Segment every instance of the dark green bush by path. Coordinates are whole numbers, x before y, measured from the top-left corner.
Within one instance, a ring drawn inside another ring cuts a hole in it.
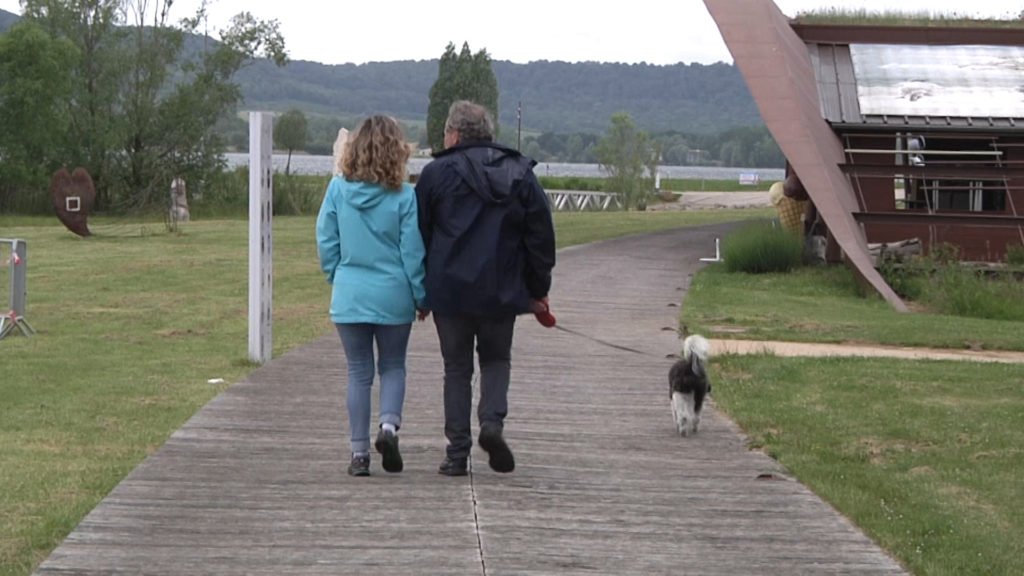
[[[745,226],[725,238],[722,244],[722,255],[728,272],[742,272],[756,274],[774,272],[787,272],[800,266],[802,261],[803,245],[802,238],[787,231],[772,222],[760,222]]]

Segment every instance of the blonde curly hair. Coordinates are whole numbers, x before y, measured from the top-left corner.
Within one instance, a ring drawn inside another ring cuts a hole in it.
[[[406,165],[410,155],[410,151],[403,132],[395,119],[381,115],[375,115],[365,120],[350,138],[344,147],[341,162],[341,170],[346,179],[379,184],[390,190],[398,191],[406,179]]]

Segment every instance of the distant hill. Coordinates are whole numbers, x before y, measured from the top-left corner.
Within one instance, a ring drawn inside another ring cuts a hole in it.
[[[0,9],[0,32],[4,32],[21,18],[16,14]]]
[[[719,133],[732,128],[763,125],[759,113],[738,70],[731,63],[670,65],[587,63],[540,61],[523,64],[495,60],[493,66],[499,85],[499,122],[505,126],[515,126],[517,102],[522,104],[522,126],[525,131],[565,133],[604,133],[614,112],[627,111],[639,128],[651,132]],[[438,60],[329,65],[306,61],[293,61],[281,69],[266,61],[257,61],[236,74],[245,100],[242,108],[281,111],[294,107],[308,113],[351,118],[382,112],[412,122],[425,121],[430,89],[437,75]],[[17,15],[0,9],[0,33],[21,18]],[[201,49],[204,39],[193,36],[185,49]]]
[[[651,132],[672,131],[695,133],[715,133],[736,127],[762,125],[759,113],[738,70],[731,63],[667,65],[551,62],[539,61],[523,65],[497,60],[492,64],[499,84],[500,123],[515,126],[517,103],[522,102],[523,129],[545,132],[571,133],[576,132],[601,133],[607,128],[612,113],[627,111],[640,128]],[[333,66],[297,60],[280,69],[267,62],[258,62],[237,74],[248,108],[279,110],[295,107],[306,111],[357,117],[372,113],[387,113],[406,120],[425,120],[429,91],[437,75],[438,60],[335,65]]]

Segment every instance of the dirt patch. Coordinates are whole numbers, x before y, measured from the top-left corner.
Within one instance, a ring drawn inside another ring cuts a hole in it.
[[[758,191],[752,192],[748,191],[722,192],[687,192],[679,193],[678,199],[673,202],[656,203],[648,206],[648,210],[657,211],[700,210],[723,209],[754,208],[768,207],[772,206],[767,191]]]

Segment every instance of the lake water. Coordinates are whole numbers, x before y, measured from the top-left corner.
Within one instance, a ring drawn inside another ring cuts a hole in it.
[[[753,176],[762,182],[782,180],[784,176],[784,169],[690,166],[659,166],[659,172],[663,178],[721,180],[740,180],[742,175],[744,179]],[[558,176],[601,177],[605,176],[597,164],[555,163],[541,162],[533,169],[538,176]],[[291,161],[291,172],[301,174],[330,174],[333,170],[333,156],[293,155]],[[246,153],[226,153],[226,158],[230,167],[248,166],[249,157]],[[431,158],[410,158],[408,170],[410,174],[418,174]],[[273,154],[273,163],[276,170],[283,173],[287,160],[287,154]]]

